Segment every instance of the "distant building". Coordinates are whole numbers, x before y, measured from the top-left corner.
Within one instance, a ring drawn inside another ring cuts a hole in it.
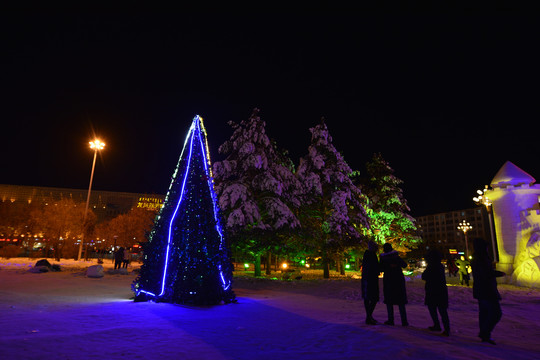
[[[148,209],[160,209],[166,196],[162,195],[104,191],[96,190],[92,190],[89,203],[89,207],[95,214],[99,222],[111,219],[121,214],[127,213],[133,208],[138,207]],[[58,201],[62,199],[71,199],[77,202],[86,203],[88,193],[88,189],[75,189],[31,186],[11,185],[0,184],[0,201],[5,202],[7,201],[12,202],[39,203],[46,204],[52,201]]]
[[[472,254],[472,239],[476,237],[481,237],[489,241],[491,237],[489,229],[489,221],[487,212],[484,207],[474,207],[476,208],[465,209],[416,217],[418,230],[423,242],[424,250],[437,249],[442,252],[445,257],[449,255],[461,252],[465,253],[468,244],[469,254]],[[467,222],[473,227],[467,233],[467,245],[465,239],[465,234],[457,228],[463,220]]]

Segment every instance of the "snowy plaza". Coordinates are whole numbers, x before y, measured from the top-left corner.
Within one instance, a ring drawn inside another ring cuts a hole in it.
[[[540,198],[536,96],[532,88],[540,79],[535,43],[539,19],[528,13],[497,11],[492,14],[473,14],[468,7],[462,14],[358,11],[339,5],[313,11],[223,12],[158,11],[122,12],[7,11],[0,15],[3,28],[3,152],[0,182],[0,360],[160,359],[189,360],[510,359],[540,360]]]
[[[364,358],[397,359],[538,359],[540,355],[540,290],[501,284],[503,317],[493,333],[497,346],[480,342],[478,338],[478,320],[477,303],[472,296],[472,288],[458,286],[456,277],[446,278],[449,285],[451,335],[447,338],[426,330],[432,324],[424,301],[424,282],[416,276],[407,280],[409,327],[377,325],[364,325],[365,315],[360,293],[360,280],[354,278],[355,272],[348,272],[346,278],[333,274],[331,280],[322,280],[322,274],[305,274],[301,281],[264,280],[236,273],[233,287],[239,303],[213,306],[186,306],[167,303],[134,302],[131,286],[138,264],[133,264],[128,275],[108,274],[113,264],[105,263],[106,276],[99,278],[90,278],[85,275],[86,267],[92,264],[68,260],[59,262],[62,272],[33,273],[29,272],[36,260],[18,258],[0,261],[0,347],[3,359],[33,359],[45,356],[61,359],[319,359]],[[386,319],[386,308],[380,301],[374,313],[375,318],[381,322]]]

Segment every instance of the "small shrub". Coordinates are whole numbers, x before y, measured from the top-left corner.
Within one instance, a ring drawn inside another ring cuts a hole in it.
[[[77,260],[78,256],[79,246],[75,244],[65,244],[62,249],[62,258],[69,259],[73,259]]]
[[[42,258],[44,257],[43,252],[42,250],[34,250],[29,252],[29,258]]]
[[[1,248],[0,249],[0,257],[2,257],[6,259],[9,259],[13,257],[17,257],[22,251],[22,248],[14,245],[8,245]]]

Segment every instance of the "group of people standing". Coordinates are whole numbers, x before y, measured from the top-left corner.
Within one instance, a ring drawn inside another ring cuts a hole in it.
[[[388,242],[383,245],[383,251],[377,259],[378,245],[371,240],[364,254],[362,268],[362,292],[366,313],[366,324],[373,325],[379,324],[372,316],[379,298],[379,274],[383,272],[383,290],[384,302],[387,308],[388,319],[383,323],[387,325],[394,325],[394,305],[398,306],[402,326],[409,326],[406,310],[407,298],[405,280],[402,269],[406,267],[406,263],[392,247]],[[479,337],[484,342],[496,344],[491,337],[491,333],[501,318],[502,314],[500,303],[501,298],[497,289],[496,277],[505,276],[503,272],[495,270],[488,251],[488,246],[484,239],[477,238],[473,240],[474,248],[474,255],[471,264],[473,279],[473,297],[478,300],[479,308]],[[433,326],[427,327],[431,331],[438,332],[442,330],[442,335],[450,336],[450,322],[448,314],[448,291],[446,283],[445,270],[440,252],[431,249],[426,255],[427,266],[421,277],[425,282],[425,304],[433,321]],[[469,285],[469,280],[463,277],[463,281]]]
[[[123,268],[127,269],[128,266],[130,262],[131,255],[129,251],[129,249],[124,249],[123,247],[119,247],[119,249],[115,251],[114,256],[114,270]]]

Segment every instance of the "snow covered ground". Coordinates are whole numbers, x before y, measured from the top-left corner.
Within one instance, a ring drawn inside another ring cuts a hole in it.
[[[498,345],[483,344],[478,338],[477,303],[472,297],[472,289],[455,285],[457,278],[449,278],[451,337],[445,337],[426,331],[431,322],[427,309],[423,304],[424,283],[416,277],[407,282],[409,327],[377,325],[369,326],[364,323],[365,317],[358,279],[336,277],[330,280],[315,279],[319,274],[305,274],[301,281],[268,280],[237,276],[234,284],[239,303],[209,307],[196,307],[159,303],[136,303],[130,300],[133,295],[129,286],[136,275],[107,274],[102,278],[87,278],[84,270],[93,262],[60,261],[62,272],[32,273],[28,271],[37,259],[0,259],[0,359],[36,359],[45,357],[56,359],[256,359],[310,359],[540,359],[540,291],[501,284],[503,317],[492,335]],[[375,318],[383,322],[386,318],[386,308],[381,302],[375,310]],[[113,268],[109,260],[104,265],[106,269]],[[399,325],[399,314],[396,308],[397,321]]]

